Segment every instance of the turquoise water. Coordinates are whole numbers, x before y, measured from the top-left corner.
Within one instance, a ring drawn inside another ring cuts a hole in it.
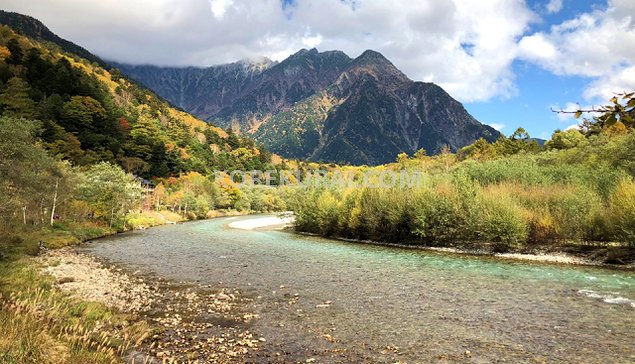
[[[248,309],[261,315],[249,329],[268,340],[261,350],[270,357],[265,361],[294,362],[316,357],[316,362],[483,362],[587,362],[592,363],[635,362],[635,273],[595,268],[529,263],[342,242],[279,231],[244,231],[227,228],[230,222],[254,217],[232,217],[162,227],[105,238],[84,246],[82,250],[127,268],[170,279],[236,289],[253,300]]]

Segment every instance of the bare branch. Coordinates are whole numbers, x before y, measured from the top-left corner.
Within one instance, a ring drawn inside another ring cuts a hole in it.
[[[558,110],[551,108],[550,109],[551,111],[555,113],[562,114],[567,114],[588,113],[601,113],[606,112],[606,110],[593,108],[591,109],[586,109],[568,110],[564,110],[562,109]]]

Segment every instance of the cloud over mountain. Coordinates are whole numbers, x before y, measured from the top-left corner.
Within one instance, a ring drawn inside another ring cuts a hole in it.
[[[542,21],[541,17],[561,12],[563,1],[535,1],[529,4],[522,0],[413,1],[407,0],[382,1],[364,0],[266,0],[258,1],[236,0],[109,0],[98,2],[75,0],[44,2],[33,0],[5,0],[3,8],[33,15],[48,24],[57,33],[78,43],[105,58],[128,63],[144,64],[208,66],[261,55],[280,61],[304,46],[325,49],[340,49],[355,57],[368,48],[377,49],[389,58],[412,79],[435,82],[462,101],[471,102],[511,97],[516,94],[514,61],[530,62],[559,75],[589,77],[585,95],[587,99],[607,99],[607,93],[635,87],[635,3],[628,0],[609,0],[606,6],[593,8],[557,23],[547,30],[535,31],[534,26]]]

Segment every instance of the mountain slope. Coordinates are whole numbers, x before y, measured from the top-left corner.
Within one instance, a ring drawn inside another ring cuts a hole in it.
[[[319,53],[316,49],[308,50],[303,49],[262,73],[251,86],[244,90],[236,102],[223,109],[215,118],[221,123],[225,120],[238,119],[241,129],[250,129],[257,125],[257,119],[273,114],[309,97],[322,90],[333,82],[350,62],[350,58],[343,53],[336,51]]]
[[[353,59],[338,51],[321,52],[303,49],[280,63],[263,67],[261,72],[250,77],[217,78],[209,82],[202,76],[231,66],[218,66],[206,69],[189,68],[179,69],[179,79],[188,79],[187,87],[179,87],[165,74],[175,71],[149,66],[135,66],[119,65],[121,70],[157,92],[171,102],[193,113],[224,127],[231,127],[253,137],[274,152],[289,157],[319,161],[374,165],[393,161],[398,153],[405,152],[411,154],[420,149],[425,149],[430,153],[437,153],[446,145],[454,151],[482,137],[491,142],[499,137],[500,133],[474,119],[461,104],[435,84],[412,81],[380,53],[370,50]],[[198,100],[196,105],[187,104],[190,99]]]
[[[61,50],[59,44],[26,36],[23,34],[44,34],[48,38],[54,38],[43,24],[33,18],[13,13],[4,13],[2,18],[5,23],[20,24],[18,32],[7,26],[0,25],[0,114],[40,120],[42,124],[42,140],[51,153],[71,161],[76,165],[90,165],[102,160],[118,163],[128,171],[143,177],[163,177],[193,171],[209,174],[216,169],[240,168],[251,169],[266,169],[271,155],[256,146],[253,140],[241,138],[174,108],[153,93],[136,85],[116,71],[111,72],[76,54]]]
[[[235,102],[263,71],[275,64],[267,58],[253,60],[246,60],[220,66],[204,68],[189,67],[185,68],[171,67],[159,67],[147,65],[139,66],[133,66],[112,62],[113,66],[117,67],[130,77],[139,81],[165,99],[170,101],[174,105],[190,112],[204,119],[211,118],[227,107]]]

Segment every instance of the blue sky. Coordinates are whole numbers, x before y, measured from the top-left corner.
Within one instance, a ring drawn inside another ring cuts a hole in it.
[[[589,104],[583,95],[586,85],[592,82],[592,78],[573,75],[557,75],[535,64],[525,61],[515,61],[512,66],[516,79],[517,94],[509,98],[503,98],[497,97],[486,101],[465,103],[466,109],[480,121],[495,125],[504,133],[510,135],[517,127],[523,127],[534,137],[545,139],[549,139],[553,131],[557,129],[564,129],[578,123],[576,119],[553,113],[551,109],[565,108],[568,103]],[[556,25],[573,18],[592,9],[606,9],[606,1],[564,0],[560,11],[553,14],[547,13],[544,8],[545,1],[533,0],[528,5],[540,14],[541,20],[532,26],[528,33],[537,32],[548,32],[551,26]],[[589,52],[593,51],[590,45]],[[625,90],[614,90],[617,92]],[[599,102],[604,102],[599,100],[593,100]]]
[[[264,56],[279,61],[303,48],[317,48],[321,51],[338,49],[354,58],[369,48],[382,53],[413,80],[437,83],[458,100],[481,122],[492,125],[509,135],[521,125],[534,137],[548,138],[555,129],[564,129],[578,123],[569,116],[557,115],[550,111],[550,107],[571,109],[603,104],[616,92],[635,90],[635,0],[266,0],[108,0],[96,1],[74,0],[2,0],[1,8],[34,16],[59,35],[85,47],[105,59],[135,64],[150,64],[170,66],[209,66]]]
[[[568,102],[579,102],[584,106],[582,92],[588,79],[576,76],[557,76],[536,66],[522,62],[513,65],[515,71],[518,94],[507,99],[495,98],[488,101],[463,103],[467,110],[480,121],[494,126],[506,135],[510,135],[516,128],[521,127],[525,128],[531,136],[548,140],[555,129],[564,129],[578,122],[570,117],[562,120],[550,109],[564,108]]]

